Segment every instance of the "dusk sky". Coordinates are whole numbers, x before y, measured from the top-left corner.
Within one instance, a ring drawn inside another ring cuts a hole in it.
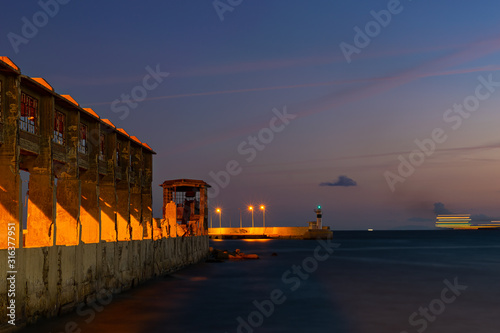
[[[379,1],[219,0],[110,1],[46,0],[7,0],[0,14],[1,30],[0,55],[9,57],[27,76],[45,78],[59,94],[69,94],[83,107],[90,107],[154,149],[154,217],[161,217],[162,194],[159,184],[168,179],[185,178],[201,179],[213,185],[210,202],[211,210],[221,206],[223,225],[239,223],[239,209],[243,209],[243,225],[251,224],[247,205],[266,204],[266,225],[301,226],[316,218],[313,209],[320,203],[323,208],[323,223],[334,229],[389,229],[403,226],[434,227],[434,203],[442,203],[450,212],[500,216],[499,154],[500,94],[500,29],[498,1]],[[257,226],[263,221],[260,211],[254,213]],[[131,95],[129,102],[122,101],[124,95]],[[150,81],[144,78],[158,71]]]

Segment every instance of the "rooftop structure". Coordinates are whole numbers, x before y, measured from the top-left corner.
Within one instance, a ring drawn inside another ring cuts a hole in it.
[[[186,235],[195,234],[206,235],[208,230],[207,220],[208,222],[208,200],[207,191],[211,186],[202,180],[186,179],[168,180],[161,184],[163,188],[163,219],[178,223],[184,226]]]

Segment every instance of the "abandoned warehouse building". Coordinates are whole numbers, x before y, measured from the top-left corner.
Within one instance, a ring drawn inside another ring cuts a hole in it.
[[[181,179],[163,183],[164,193],[171,200],[164,203],[163,218],[153,218],[152,203],[153,157],[155,153],[150,146],[106,119],[102,119],[91,108],[83,108],[69,95],[59,95],[45,79],[24,76],[18,67],[7,57],[0,57],[0,236],[0,332],[7,324],[7,304],[13,300],[7,297],[7,272],[16,270],[15,323],[20,324],[36,322],[39,318],[55,316],[75,309],[79,304],[92,302],[102,290],[119,292],[154,277],[168,273],[201,260],[208,255],[207,196],[208,184],[202,181]],[[15,248],[15,265],[7,267],[12,252]]]
[[[152,157],[155,152],[145,143],[140,142],[135,136],[130,136],[124,129],[116,128],[108,119],[101,119],[91,108],[81,108],[71,96],[57,94],[43,78],[31,78],[20,74],[18,67],[4,57],[0,63],[0,180],[0,212],[2,230],[6,229],[9,222],[18,223],[16,239],[24,247],[60,245],[76,245],[80,243],[96,243],[101,240],[110,241],[138,240],[152,236]],[[22,182],[20,170],[29,173],[28,191],[21,194]],[[27,213],[26,225],[21,225],[23,195],[26,199]],[[0,248],[6,248],[6,239],[1,238]]]

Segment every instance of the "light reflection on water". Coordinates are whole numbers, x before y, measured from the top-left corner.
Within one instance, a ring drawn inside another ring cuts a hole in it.
[[[260,254],[261,260],[237,261],[198,264],[113,297],[113,301],[100,312],[95,311],[95,319],[89,321],[90,315],[73,314],[29,327],[25,332],[64,332],[66,323],[73,321],[82,332],[237,332],[239,316],[246,321],[256,309],[255,301],[260,304],[270,299],[274,290],[280,290],[287,299],[281,304],[275,305],[271,316],[263,316],[262,325],[254,332],[335,332],[358,333],[417,332],[418,326],[412,326],[408,319],[411,314],[440,296],[446,279],[452,282],[455,277],[469,288],[429,324],[425,332],[470,332],[487,333],[499,331],[496,310],[500,293],[497,283],[500,269],[500,232],[463,231],[459,232],[428,231],[424,232],[399,231],[395,232],[336,232],[334,241],[342,245],[325,261],[317,261],[317,269],[307,273],[307,278],[299,278],[292,271],[294,266],[304,268],[318,245],[317,241],[271,240],[264,242],[233,240],[211,241],[210,245],[218,249],[232,251],[238,248],[243,252]],[[287,271],[292,273],[283,278]]]

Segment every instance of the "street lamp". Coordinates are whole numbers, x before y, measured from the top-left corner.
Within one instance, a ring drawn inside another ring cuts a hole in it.
[[[254,213],[254,208],[253,206],[249,206],[249,210],[251,211],[252,217],[252,228],[254,228],[254,218],[253,211]]]
[[[239,209],[240,217],[240,230],[242,227],[242,217],[241,208],[237,208]]]
[[[263,205],[261,205],[260,208],[263,212],[263,226],[265,229],[265,206]]]
[[[220,214],[219,215],[219,228],[221,228],[221,210],[220,208],[216,208],[216,213]]]

